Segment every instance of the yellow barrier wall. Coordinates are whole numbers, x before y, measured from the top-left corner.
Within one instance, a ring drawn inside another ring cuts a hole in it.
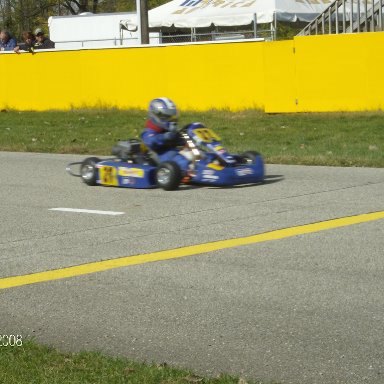
[[[0,54],[0,63],[3,73],[0,97],[0,109],[41,110],[92,107],[146,108],[149,100],[155,97],[166,96],[174,99],[180,109],[208,110],[212,108],[238,110],[250,108],[263,109],[267,112],[340,111],[378,110],[384,108],[384,79],[379,72],[384,64],[384,32],[369,33],[297,37],[290,41],[272,42],[236,42],[232,43],[71,51],[57,51],[16,54]]]
[[[297,96],[298,102],[297,111],[352,111],[375,110],[384,109],[384,78],[380,72],[384,65],[384,32],[369,33],[299,37],[295,37],[295,48]]]
[[[206,110],[212,108],[229,108],[233,110],[248,108],[264,108],[263,42],[244,42],[245,43],[132,48],[95,50],[38,52],[33,55],[29,53],[0,55],[0,64],[2,68],[9,68],[7,77],[3,80],[2,87],[7,91],[0,96],[0,107],[27,110],[67,109],[82,107],[93,107],[146,108],[150,99],[161,96],[166,96],[175,100],[181,109]]]
[[[295,79],[296,73],[294,51],[294,40],[289,41],[265,42],[264,72],[265,96],[265,112],[292,112],[296,110],[296,106],[295,102],[297,97]]]

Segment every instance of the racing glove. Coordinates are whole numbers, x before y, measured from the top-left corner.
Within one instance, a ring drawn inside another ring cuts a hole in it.
[[[165,141],[173,141],[177,139],[178,137],[178,133],[176,132],[166,132],[163,137]]]
[[[171,132],[177,132],[178,130],[178,126],[177,122],[170,122],[169,124],[168,131]]]

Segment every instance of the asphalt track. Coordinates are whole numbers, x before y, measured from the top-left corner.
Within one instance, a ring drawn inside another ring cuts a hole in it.
[[[203,375],[214,375],[223,372],[254,378],[299,384],[384,383],[384,169],[336,168],[268,165],[266,184],[234,188],[184,187],[175,192],[89,187],[65,173],[65,164],[83,156],[4,153],[0,155],[1,172],[0,195],[1,230],[0,235],[0,328],[0,334],[20,334],[65,350],[99,350],[113,355],[189,368]],[[52,207],[122,212],[118,215],[52,211]]]

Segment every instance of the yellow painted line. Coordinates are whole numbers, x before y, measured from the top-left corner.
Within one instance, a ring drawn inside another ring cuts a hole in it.
[[[320,222],[276,230],[251,236],[219,241],[167,250],[146,254],[125,257],[109,260],[62,268],[53,270],[18,276],[8,277],[0,279],[0,289],[3,289],[68,278],[85,275],[117,268],[190,256],[252,244],[281,239],[306,234],[348,226],[377,220],[384,219],[384,211],[370,213],[346,217]]]

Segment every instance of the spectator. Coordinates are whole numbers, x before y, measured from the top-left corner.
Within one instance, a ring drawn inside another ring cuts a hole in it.
[[[38,28],[35,31],[36,40],[37,40],[36,44],[35,45],[35,49],[54,49],[55,47],[55,43],[45,36],[45,35],[42,29]]]
[[[31,32],[23,32],[22,35],[24,42],[25,43],[17,45],[14,49],[14,52],[19,53],[20,51],[21,50],[31,52],[33,52],[37,43],[37,41],[35,35]]]
[[[17,43],[15,38],[12,37],[10,33],[6,30],[1,30],[0,35],[0,50],[3,51],[12,51],[15,47]]]

